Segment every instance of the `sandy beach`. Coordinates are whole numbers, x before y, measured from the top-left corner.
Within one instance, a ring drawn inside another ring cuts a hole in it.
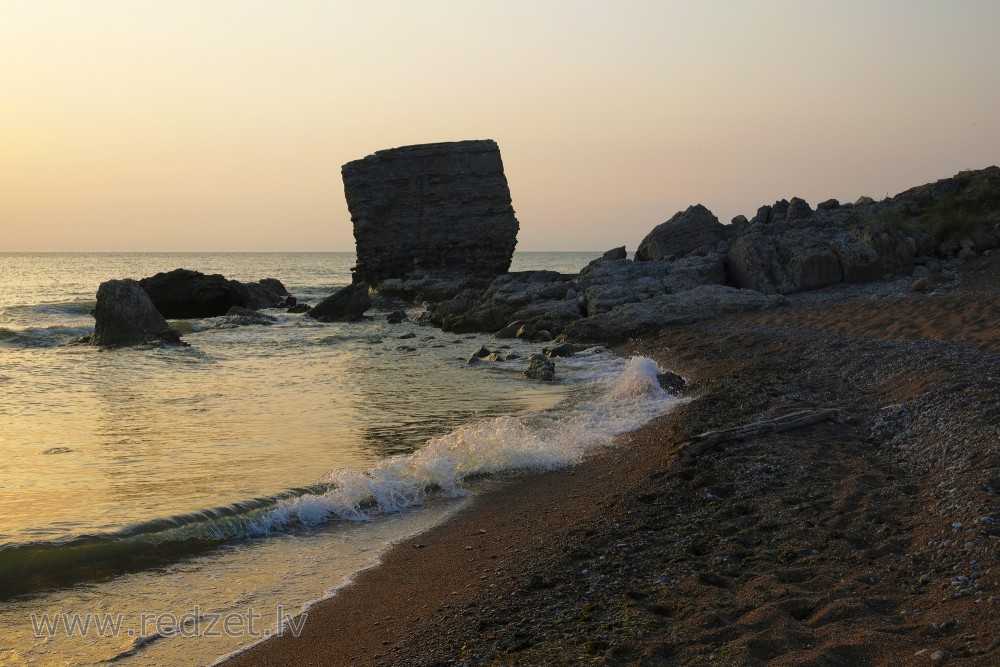
[[[1000,520],[996,406],[1000,403],[1000,333],[992,325],[1000,302],[994,293],[960,291],[798,306],[673,328],[620,347],[619,354],[645,354],[688,379],[687,402],[568,471],[501,480],[450,521],[390,550],[381,565],[361,574],[351,587],[311,610],[302,637],[278,637],[228,662],[229,667],[260,665],[631,664],[652,665],[819,665],[994,664],[999,659],[995,617]],[[698,433],[757,422],[803,409],[838,408],[839,418],[795,430],[717,444],[694,457],[684,443]]]

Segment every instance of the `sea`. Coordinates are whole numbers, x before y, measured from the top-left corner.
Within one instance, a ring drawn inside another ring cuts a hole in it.
[[[0,665],[212,665],[278,633],[297,632],[313,603],[334,595],[360,571],[375,565],[385,549],[444,520],[472,497],[510,474],[566,467],[677,404],[657,383],[657,364],[641,357],[624,359],[599,346],[558,361],[555,382],[525,380],[526,358],[545,344],[449,333],[418,323],[425,306],[378,300],[362,322],[326,323],[272,309],[276,325],[228,327],[224,318],[172,321],[190,347],[103,349],[73,343],[94,331],[95,292],[102,281],[186,268],[246,281],[277,277],[298,300],[313,304],[349,282],[354,253],[0,253]],[[577,272],[600,253],[517,252],[511,269]],[[517,358],[501,362],[467,363],[479,346],[495,349],[508,344]],[[390,325],[385,314],[402,306],[409,319]]]

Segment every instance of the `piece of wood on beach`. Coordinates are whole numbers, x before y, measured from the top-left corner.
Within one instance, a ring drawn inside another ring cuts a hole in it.
[[[723,442],[741,441],[771,433],[779,433],[804,427],[837,418],[841,411],[837,408],[825,408],[814,410],[803,410],[769,420],[747,424],[735,427],[707,432],[694,436],[684,444],[683,455],[694,457]]]

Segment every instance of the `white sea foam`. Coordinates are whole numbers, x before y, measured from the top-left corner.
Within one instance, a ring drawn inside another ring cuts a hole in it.
[[[648,358],[634,357],[614,374],[597,382],[594,396],[561,412],[550,413],[530,421],[507,416],[475,422],[432,440],[413,454],[391,457],[365,471],[339,470],[328,473],[323,480],[333,487],[323,494],[307,494],[280,502],[275,509],[253,524],[253,532],[264,534],[296,523],[306,526],[315,526],[331,520],[366,521],[379,514],[398,512],[423,503],[427,492],[438,492],[455,497],[465,494],[464,480],[475,476],[515,470],[550,470],[578,463],[587,451],[609,443],[614,435],[634,429],[670,408],[676,401],[657,383],[658,365]]]

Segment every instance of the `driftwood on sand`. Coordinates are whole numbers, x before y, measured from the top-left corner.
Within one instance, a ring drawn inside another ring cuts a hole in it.
[[[685,445],[684,452],[689,456],[698,456],[708,449],[723,442],[732,441],[740,441],[770,433],[777,433],[796,429],[837,418],[841,412],[836,407],[823,409],[798,411],[775,419],[752,423],[730,428],[706,432],[692,437]]]

